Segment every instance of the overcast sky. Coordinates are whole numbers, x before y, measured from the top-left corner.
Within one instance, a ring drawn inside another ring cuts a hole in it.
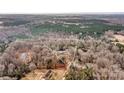
[[[124,12],[124,0],[0,0],[0,13],[76,13],[93,12],[99,12],[97,13],[104,12]]]

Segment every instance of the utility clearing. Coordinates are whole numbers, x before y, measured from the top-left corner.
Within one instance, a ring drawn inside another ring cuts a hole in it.
[[[55,80],[62,80],[64,78],[65,72],[67,70],[62,69],[50,70],[45,69],[39,70],[41,69],[37,69],[29,73],[24,77],[23,76],[22,80],[52,80],[50,79]]]

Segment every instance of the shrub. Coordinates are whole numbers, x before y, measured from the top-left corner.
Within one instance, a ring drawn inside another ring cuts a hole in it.
[[[3,76],[4,75],[5,65],[1,64],[0,65],[0,76]]]
[[[68,73],[65,77],[65,79],[70,80],[93,80],[94,79],[93,74],[93,69],[86,66],[86,68],[79,69],[75,67],[71,67]]]
[[[124,45],[123,45],[119,43],[117,43],[116,46],[120,48],[119,49],[120,53],[124,52]]]
[[[10,76],[14,74],[15,66],[14,64],[10,63],[8,66],[8,75],[10,75]]]

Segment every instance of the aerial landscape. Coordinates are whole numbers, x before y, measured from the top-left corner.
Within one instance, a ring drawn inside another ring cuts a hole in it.
[[[26,14],[1,14],[0,17],[0,80],[124,80],[124,14],[41,14],[43,15],[37,14],[32,15]]]

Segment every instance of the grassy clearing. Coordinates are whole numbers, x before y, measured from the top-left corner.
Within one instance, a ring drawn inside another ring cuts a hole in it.
[[[17,35],[13,36],[17,39],[29,39],[30,37],[26,35],[22,34]]]
[[[33,35],[39,35],[40,33],[53,31],[58,32],[62,31],[65,32],[69,33],[74,32],[72,33],[77,34],[81,32],[83,36],[89,35],[93,36],[98,37],[104,34],[104,32],[108,30],[119,31],[124,30],[124,26],[120,25],[113,25],[115,24],[111,25],[105,24],[104,22],[100,21],[101,22],[97,21],[91,21],[93,20],[82,23],[78,25],[71,24],[69,25],[64,26],[64,24],[60,23],[62,24],[54,24],[50,23],[44,24],[37,26],[33,26],[31,29]],[[86,27],[82,28],[81,28],[82,24],[84,26],[88,26],[85,28]]]

